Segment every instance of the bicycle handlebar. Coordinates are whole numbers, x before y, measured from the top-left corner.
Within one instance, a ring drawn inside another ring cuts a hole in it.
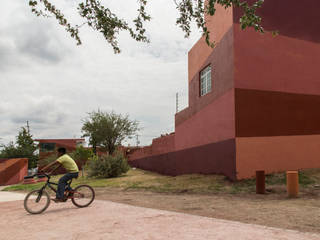
[[[40,172],[38,173],[37,173],[33,175],[29,176],[25,176],[24,179],[30,179],[35,177],[44,178],[42,177],[47,177],[49,180],[50,178],[52,176],[44,172]]]

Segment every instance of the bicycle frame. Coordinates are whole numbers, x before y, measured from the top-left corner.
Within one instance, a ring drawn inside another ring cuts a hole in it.
[[[40,189],[29,192],[26,196],[24,202],[24,207],[26,211],[32,214],[39,214],[46,210],[50,204],[50,200],[56,200],[50,198],[50,194],[44,190],[48,187],[54,192],[56,193],[58,184],[54,182],[50,181],[51,176],[45,173],[40,173],[42,174],[38,174],[31,176],[26,176],[25,179],[36,177],[40,178],[47,177],[47,181]],[[69,199],[71,199],[73,205],[80,208],[87,207],[93,202],[95,198],[95,194],[94,190],[91,186],[84,184],[76,186],[74,189],[71,186],[72,180],[74,179],[69,179],[64,190],[64,196],[61,202],[65,202]],[[41,203],[35,207],[34,203]],[[80,200],[84,198],[84,202]],[[36,208],[40,205],[40,209]],[[34,202],[34,195],[36,199]],[[44,201],[41,200],[44,199]]]
[[[39,194],[37,198],[36,202],[39,202],[42,196],[42,192],[48,187],[56,193],[57,192],[57,188],[54,188],[52,185],[58,186],[58,183],[52,182],[50,180],[51,176],[46,174],[44,174],[46,178],[47,176],[47,181],[43,187],[39,190]],[[68,179],[66,187],[64,192],[69,191],[69,192],[72,191],[71,185],[72,181],[72,180],[73,179],[69,180]],[[67,197],[66,201],[68,199]]]

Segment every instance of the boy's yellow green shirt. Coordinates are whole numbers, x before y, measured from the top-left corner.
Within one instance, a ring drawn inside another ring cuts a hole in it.
[[[57,163],[58,161],[68,172],[73,173],[79,172],[79,171],[78,167],[76,163],[69,155],[65,154],[63,155],[57,159]]]

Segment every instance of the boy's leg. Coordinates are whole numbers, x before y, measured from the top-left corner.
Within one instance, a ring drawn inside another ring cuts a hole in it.
[[[72,174],[68,173],[66,174],[62,177],[59,179],[57,192],[56,193],[56,198],[59,199],[63,199],[64,195],[65,188],[67,181],[73,178]]]

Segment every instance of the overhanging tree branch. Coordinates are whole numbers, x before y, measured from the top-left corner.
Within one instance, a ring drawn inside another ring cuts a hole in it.
[[[247,1],[233,0],[208,0],[205,5],[206,0],[175,0],[177,10],[179,11],[180,15],[177,19],[176,23],[185,33],[185,37],[189,37],[191,32],[190,24],[194,21],[201,30],[206,42],[209,46],[214,47],[214,43],[210,39],[210,33],[206,25],[205,16],[206,14],[212,16],[216,13],[216,5],[219,4],[227,9],[228,8],[234,6],[242,9],[243,13],[239,20],[241,28],[244,29],[249,27],[253,27],[257,32],[264,33],[264,30],[261,24],[261,17],[256,14],[257,9],[262,7],[264,0],[258,0],[250,5]]]
[[[101,0],[80,0],[77,9],[80,16],[86,20],[80,25],[76,25],[72,26],[61,11],[54,6],[49,0],[29,0],[29,5],[33,13],[37,16],[41,16],[48,17],[52,15],[57,19],[59,24],[64,27],[66,31],[70,33],[71,37],[75,39],[78,45],[82,44],[79,35],[79,28],[84,25],[87,25],[94,30],[100,32],[112,47],[115,53],[120,53],[118,38],[120,31],[127,31],[134,40],[141,42],[149,42],[144,25],[144,23],[151,20],[150,16],[146,11],[146,7],[149,0],[135,0],[138,2],[137,17],[132,21],[133,27],[126,20],[121,19],[108,8],[101,3]],[[216,7],[218,3],[225,8],[233,7],[240,8],[243,13],[239,20],[240,25],[242,29],[250,27],[255,29],[255,31],[262,33],[264,32],[261,22],[262,18],[256,14],[257,10],[262,7],[264,0],[256,0],[250,5],[247,0],[173,0],[179,13],[176,23],[182,30],[185,34],[185,37],[189,37],[191,33],[191,25],[194,21],[197,26],[201,30],[206,42],[209,46],[214,47],[214,43],[210,40],[212,37],[206,25],[205,15],[213,16],[216,12]]]

